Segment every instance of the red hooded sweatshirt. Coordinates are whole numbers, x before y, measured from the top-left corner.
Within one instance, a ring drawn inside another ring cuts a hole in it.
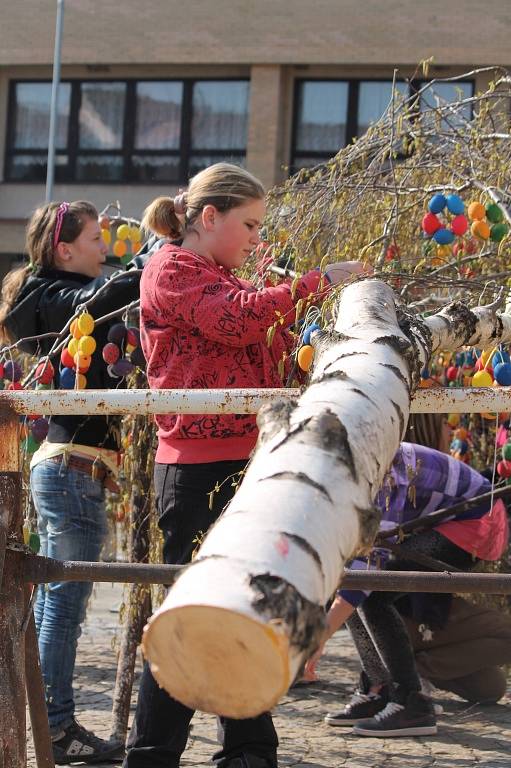
[[[141,279],[141,342],[146,359],[149,385],[154,389],[174,388],[205,389],[280,387],[283,383],[277,369],[278,361],[292,348],[293,340],[286,328],[295,321],[295,302],[319,291],[321,277],[318,271],[309,273],[297,281],[293,297],[289,283],[257,290],[250,282],[237,278],[228,270],[210,263],[198,254],[169,243],[153,255],[145,267]],[[258,437],[255,415],[225,414],[157,415],[159,443],[155,461],[162,463],[200,463],[248,458]],[[281,316],[284,324],[278,324],[271,348],[267,343],[267,331]]]

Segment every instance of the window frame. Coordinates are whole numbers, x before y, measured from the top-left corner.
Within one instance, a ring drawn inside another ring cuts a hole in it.
[[[346,125],[346,147],[358,134],[358,119],[360,84],[367,82],[374,83],[385,83],[392,82],[392,78],[386,77],[373,78],[369,77],[350,78],[336,77],[323,77],[318,75],[314,77],[298,77],[294,79],[291,136],[289,164],[289,175],[295,174],[300,168],[295,161],[301,157],[318,158],[318,164],[325,161],[325,153],[320,151],[297,150],[299,95],[300,88],[303,83],[318,82],[339,82],[346,83],[348,87]],[[408,81],[408,98],[414,94],[430,80],[422,78]],[[471,84],[473,97],[475,89],[475,79],[468,78],[457,82]],[[399,78],[398,82],[407,82],[405,78]],[[338,147],[336,153],[344,147]],[[452,85],[456,85],[456,81],[452,81]]]
[[[68,156],[67,170],[59,176],[58,183],[73,184],[112,185],[128,183],[141,186],[176,185],[188,182],[191,156],[199,157],[204,156],[222,158],[226,156],[242,160],[246,160],[248,138],[244,149],[210,149],[192,148],[193,89],[195,84],[201,82],[246,82],[250,85],[250,77],[209,76],[182,78],[177,77],[127,78],[112,77],[104,78],[62,78],[61,83],[70,83],[71,89],[69,112],[67,144],[66,150],[56,150],[56,156]],[[180,144],[178,149],[139,149],[135,147],[136,121],[136,85],[143,82],[179,82],[183,87],[181,109]],[[126,83],[126,94],[123,121],[123,135],[122,146],[119,150],[86,148],[79,148],[79,117],[81,102],[81,87],[82,83]],[[12,160],[17,155],[29,155],[47,158],[48,149],[24,150],[14,147],[16,127],[16,88],[18,84],[28,83],[37,84],[51,84],[51,78],[16,78],[9,81],[7,124],[4,158],[4,183],[41,184],[38,179],[18,179],[12,176]],[[78,157],[93,156],[121,156],[123,163],[122,175],[118,180],[104,179],[77,179],[76,174]],[[145,156],[178,157],[178,179],[139,180],[134,173],[133,156]]]

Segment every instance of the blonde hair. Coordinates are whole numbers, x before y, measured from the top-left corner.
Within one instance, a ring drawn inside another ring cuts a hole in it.
[[[0,341],[8,344],[11,340],[5,324],[6,317],[12,308],[21,289],[30,274],[38,269],[52,269],[55,265],[55,248],[54,243],[57,225],[57,213],[61,204],[57,202],[51,202],[37,209],[32,216],[28,224],[26,234],[26,249],[29,259],[29,263],[8,273],[2,282],[0,312]],[[98,212],[94,205],[87,201],[76,201],[69,204],[68,208],[62,216],[60,230],[58,234],[58,242],[72,243],[78,238],[88,219],[98,219]]]
[[[212,205],[222,212],[238,207],[251,200],[263,199],[265,194],[264,188],[260,181],[243,168],[227,163],[217,163],[196,174],[190,181],[187,191],[173,198],[164,196],[156,198],[144,211],[142,226],[145,230],[160,236],[178,240],[191,227],[206,205]],[[180,219],[177,214],[183,214]]]

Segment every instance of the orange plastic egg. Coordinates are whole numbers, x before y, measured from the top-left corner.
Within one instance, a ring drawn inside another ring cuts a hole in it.
[[[308,372],[312,364],[313,359],[314,355],[314,348],[310,345],[304,345],[299,350],[297,359],[300,369],[306,372]]]
[[[480,239],[487,240],[490,236],[490,228],[486,221],[482,220],[475,220],[471,225],[471,230],[472,234]]]
[[[478,201],[474,201],[468,205],[468,215],[471,220],[481,220],[485,218],[486,214],[486,210],[484,205]]]
[[[127,246],[125,241],[119,239],[115,241],[112,251],[116,257],[121,258],[125,255],[127,251]]]

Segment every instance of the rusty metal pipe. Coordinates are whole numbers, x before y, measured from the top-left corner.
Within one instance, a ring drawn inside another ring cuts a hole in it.
[[[300,390],[288,388],[260,389],[236,389],[223,390],[142,390],[138,389],[124,390],[40,390],[0,391],[0,405],[6,404],[20,414],[41,413],[48,415],[66,414],[101,415],[110,414],[129,415],[136,414],[145,415],[154,414],[187,413],[193,414],[238,413],[242,414],[257,413],[262,405],[281,399],[292,400],[299,398]],[[412,413],[485,412],[498,412],[511,410],[511,387],[496,388],[484,387],[480,388],[452,388],[418,389],[413,396],[410,409]]]
[[[342,586],[351,589],[368,589],[380,591],[433,592],[476,592],[490,594],[511,594],[511,574],[499,574],[448,572],[435,573],[411,571],[405,572],[379,571],[351,571],[347,569],[342,580]],[[170,585],[184,566],[178,565],[164,565],[130,564],[59,561],[39,556],[19,554],[25,561],[23,570],[25,580],[40,583],[52,581],[84,581],[157,584]]]
[[[34,617],[31,611],[25,637],[25,682],[37,768],[55,768],[44,690],[44,683],[42,677]]]

